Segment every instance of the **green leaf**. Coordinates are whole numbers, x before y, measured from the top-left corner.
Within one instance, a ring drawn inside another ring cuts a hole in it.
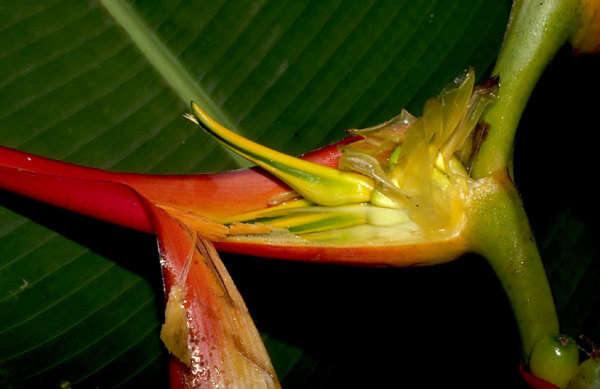
[[[113,170],[164,173],[187,173],[232,169],[243,163],[181,117],[191,98],[206,104],[212,115],[249,138],[288,153],[301,153],[343,137],[343,129],[369,126],[392,117],[405,107],[418,115],[424,101],[470,64],[481,77],[493,62],[501,41],[511,2],[422,0],[418,1],[190,1],[162,0],[116,1],[47,0],[42,2],[4,2],[0,7],[0,144],[71,162]],[[166,386],[166,354],[157,336],[162,314],[161,280],[153,239],[2,192],[0,215],[0,379],[7,387],[109,387]],[[453,281],[483,272],[476,282],[488,300],[499,302],[504,324],[512,319],[493,280],[482,266],[474,268],[461,262],[441,269],[411,270],[372,270],[284,263],[229,256],[224,257],[264,337],[276,368],[286,387],[360,386],[374,370],[382,383],[394,379],[396,363],[415,378],[431,347],[451,347],[453,333],[472,334],[475,348],[482,324],[466,326],[483,312],[455,306],[472,294],[472,290]],[[434,379],[459,382],[469,373],[458,368],[470,353],[455,351],[453,361]],[[496,370],[510,369],[518,362],[509,359]],[[490,371],[471,361],[484,377]],[[400,308],[407,317],[399,321],[394,318]],[[503,339],[518,343],[510,330]],[[485,311],[490,324],[495,310]],[[448,316],[455,316],[456,324],[447,324]]]

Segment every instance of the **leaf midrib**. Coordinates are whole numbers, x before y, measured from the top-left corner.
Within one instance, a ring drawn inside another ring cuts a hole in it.
[[[201,87],[178,59],[152,30],[147,27],[134,8],[124,1],[116,0],[99,0],[112,17],[124,30],[141,53],[182,101],[187,105],[192,101],[196,101],[215,118],[227,127],[238,130],[231,119],[213,100],[205,90]],[[246,165],[237,158],[232,158],[239,166]]]

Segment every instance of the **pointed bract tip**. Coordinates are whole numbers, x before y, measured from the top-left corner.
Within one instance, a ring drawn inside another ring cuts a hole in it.
[[[243,137],[222,125],[208,114],[196,103],[192,101],[192,112],[195,117],[212,136],[227,148],[263,168],[287,184],[303,197],[308,200],[321,205],[338,205],[363,202],[369,201],[374,184],[370,178],[354,173],[341,171],[297,158],[269,148]]]

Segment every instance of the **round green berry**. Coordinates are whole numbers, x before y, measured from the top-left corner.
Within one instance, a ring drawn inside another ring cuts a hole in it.
[[[580,365],[575,376],[569,384],[568,389],[600,389],[600,359],[596,359],[592,358],[585,361]]]
[[[562,389],[566,388],[571,378],[575,376],[579,363],[579,352],[576,343],[572,338],[562,335],[554,335],[539,340],[535,345],[531,354],[529,365],[531,373],[557,386]]]

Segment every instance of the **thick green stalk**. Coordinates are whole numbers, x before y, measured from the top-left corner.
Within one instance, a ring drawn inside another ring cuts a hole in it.
[[[577,24],[580,0],[518,0],[514,2],[503,44],[493,74],[500,76],[500,85],[498,99],[495,105],[482,117],[490,126],[489,132],[472,167],[473,178],[485,177],[508,166],[512,166],[513,139],[523,110],[530,95],[543,70],[558,50],[566,42]]]
[[[477,182],[472,197],[473,204],[469,217],[470,223],[469,234],[475,251],[486,257],[499,278],[512,306],[518,325],[522,341],[524,358],[527,360],[536,342],[545,337],[558,334],[558,320],[549,284],[524,210],[518,193],[506,171],[500,172]]]

